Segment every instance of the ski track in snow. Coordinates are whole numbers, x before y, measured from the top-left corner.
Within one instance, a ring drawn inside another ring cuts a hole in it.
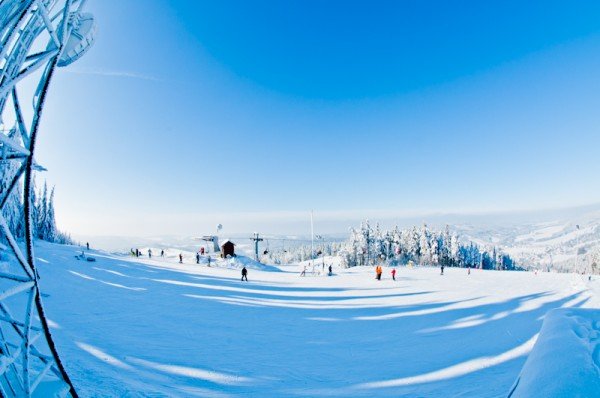
[[[590,282],[578,275],[519,272],[497,272],[446,268],[444,277],[432,268],[399,269],[395,283],[386,268],[382,282],[375,281],[371,268],[335,269],[335,276],[298,277],[299,266],[281,267],[284,272],[249,271],[250,282],[240,282],[239,270],[216,266],[196,265],[192,258],[182,265],[172,258],[137,259],[93,251],[94,264],[73,258],[81,249],[36,242],[36,253],[46,261],[38,264],[46,309],[58,349],[81,396],[270,397],[317,397],[322,396],[357,397],[505,397],[516,379],[536,338],[547,310],[560,307],[598,307],[599,281]]]

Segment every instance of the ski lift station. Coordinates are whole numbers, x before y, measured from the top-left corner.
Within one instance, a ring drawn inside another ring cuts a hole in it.
[[[208,243],[207,244],[208,248],[210,248],[211,244],[209,243],[212,243],[212,251],[216,253],[220,251],[219,240],[218,236],[214,235],[206,235],[204,236],[200,239]]]
[[[221,246],[221,257],[226,259],[228,255],[232,257],[236,256],[235,255],[235,243],[234,243],[230,240],[226,240]]]

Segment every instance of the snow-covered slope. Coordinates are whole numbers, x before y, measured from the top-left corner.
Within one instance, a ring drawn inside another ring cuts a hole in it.
[[[447,269],[443,277],[433,268],[400,269],[394,282],[386,268],[383,281],[376,281],[371,269],[334,269],[335,276],[299,277],[299,266],[281,267],[282,273],[250,269],[248,283],[240,281],[240,269],[195,264],[195,258],[185,258],[182,265],[174,258],[137,259],[93,251],[95,263],[75,259],[76,248],[39,243],[36,247],[45,305],[62,358],[82,396],[316,397],[321,396],[359,397],[400,396],[437,397],[506,397],[533,345],[547,310],[560,307],[598,307],[600,303],[591,291],[598,283],[576,275],[521,272],[506,272],[454,269]]]

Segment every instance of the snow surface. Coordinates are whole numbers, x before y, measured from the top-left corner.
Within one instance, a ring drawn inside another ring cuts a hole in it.
[[[540,335],[527,361],[510,397],[514,398],[543,397],[600,397],[600,310],[594,309],[569,308],[552,310],[546,315]]]
[[[81,396],[319,397],[324,396],[505,397],[517,378],[540,329],[546,312],[557,307],[600,307],[597,295],[599,281],[571,274],[485,271],[446,268],[444,277],[435,268],[398,268],[397,281],[391,281],[390,269],[384,269],[384,281],[375,281],[372,268],[341,269],[334,264],[334,276],[299,277],[299,265],[280,268],[282,273],[250,269],[248,283],[240,281],[240,270],[224,260],[209,268],[189,256],[180,265],[175,258],[135,258],[91,251],[97,262],[76,260],[80,248],[39,243],[36,247],[45,307],[60,354]]]

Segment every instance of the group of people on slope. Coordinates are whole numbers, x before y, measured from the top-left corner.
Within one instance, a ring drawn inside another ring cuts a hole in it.
[[[130,252],[131,256],[135,257],[139,257],[142,256],[142,252],[137,248],[135,250],[132,248],[131,247]],[[152,249],[149,248],[148,251],[148,257],[151,258],[152,258]],[[164,250],[161,250],[160,255],[162,257],[166,256]]]
[[[333,276],[333,270],[332,265],[329,265],[328,268],[328,276]],[[305,265],[304,264],[303,269],[300,274],[300,276],[306,276],[306,274],[307,266]],[[315,266],[313,266],[312,269],[312,273],[315,274]],[[323,263],[323,271],[325,266]]]
[[[381,280],[382,275],[383,271],[381,265],[377,265],[375,269],[376,277],[377,280]],[[392,267],[391,274],[392,278],[395,282],[396,269]],[[444,275],[444,270],[445,266],[441,264],[440,269],[440,275]],[[468,269],[467,274],[470,275],[471,271],[469,266]]]
[[[202,247],[202,250],[196,253],[196,257],[195,255],[196,260],[196,264],[200,264],[201,256],[204,255],[204,251]],[[208,255],[207,258],[207,266],[210,267],[212,259],[210,255]],[[180,253],[180,258],[182,258],[182,256]],[[179,261],[182,262],[182,261],[183,260]]]
[[[381,279],[383,272],[381,265],[377,265],[375,269],[376,274],[376,278],[377,280],[381,280]],[[392,268],[391,273],[392,278],[395,282],[396,269],[394,268]]]
[[[248,280],[247,276],[248,272],[245,266],[244,266],[241,271],[242,276],[241,281],[248,281]],[[204,254],[204,250],[202,250],[196,253],[196,264],[200,263],[201,254]],[[179,263],[183,263],[183,256],[181,252],[179,255]],[[211,265],[211,257],[210,255],[207,257],[208,261],[207,266],[210,267]]]

